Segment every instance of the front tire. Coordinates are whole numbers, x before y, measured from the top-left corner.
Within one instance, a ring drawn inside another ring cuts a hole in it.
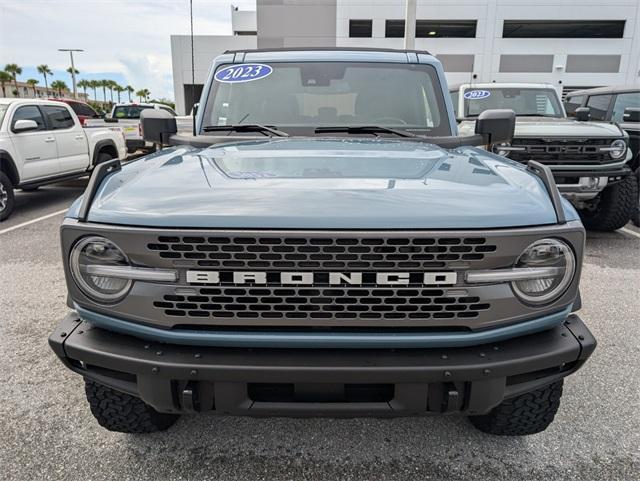
[[[636,169],[636,176],[638,187],[639,194],[638,197],[638,201],[636,205],[635,210],[632,216],[631,221],[638,227],[640,227],[640,168]]]
[[[637,209],[638,199],[638,181],[635,175],[629,175],[619,182],[606,188],[600,195],[598,203],[593,210],[580,210],[579,213],[582,221],[586,229],[598,231],[613,231],[624,227],[629,221]]]
[[[478,429],[483,432],[496,435],[517,436],[534,434],[544,431],[552,422],[559,407],[562,394],[563,379],[552,384],[524,394],[505,400],[487,414],[469,417],[472,424]]]
[[[3,221],[8,218],[11,214],[13,210],[15,202],[14,189],[13,184],[9,178],[4,172],[0,172],[0,221]]]
[[[120,392],[85,378],[85,390],[92,414],[101,426],[111,431],[126,433],[149,433],[166,430],[177,421],[180,415],[160,413],[140,399],[125,393]]]

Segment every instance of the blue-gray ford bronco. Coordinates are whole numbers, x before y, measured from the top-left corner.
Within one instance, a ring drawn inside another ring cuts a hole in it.
[[[165,148],[122,166],[118,160],[99,165],[82,197],[72,205],[60,230],[70,313],[50,336],[50,346],[68,368],[84,377],[90,409],[100,424],[109,430],[136,433],[168,429],[183,413],[209,412],[229,415],[358,416],[413,416],[433,414],[462,414],[483,432],[501,435],[527,435],[545,430],[558,410],[564,377],[578,370],[594,350],[597,342],[576,313],[580,306],[579,284],[586,233],[574,208],[560,196],[549,168],[535,162],[524,165],[477,147],[510,140],[514,131],[514,111],[489,109],[478,117],[474,134],[459,138],[443,69],[438,59],[422,51],[346,49],[228,51],[214,61],[191,132],[177,133],[175,118],[160,111],[144,111],[142,122],[144,138]]]

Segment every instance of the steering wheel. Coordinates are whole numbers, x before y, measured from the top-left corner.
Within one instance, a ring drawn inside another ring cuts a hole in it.
[[[374,119],[374,123],[378,124],[379,123],[386,123],[383,121],[393,121],[390,123],[396,123],[396,122],[401,124],[406,125],[409,123],[404,120],[399,118],[393,117],[379,117],[381,118],[376,118]]]

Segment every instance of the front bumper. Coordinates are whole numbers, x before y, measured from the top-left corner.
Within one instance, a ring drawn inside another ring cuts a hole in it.
[[[554,178],[559,191],[564,196],[570,200],[590,200],[594,198],[608,186],[616,183],[633,173],[629,167],[625,166],[623,168],[607,170],[591,170],[587,169],[578,171],[570,170],[553,170]]]
[[[352,416],[368,415],[389,416],[447,413],[477,414],[486,413],[505,399],[556,381],[576,371],[595,349],[596,341],[578,316],[570,315],[564,324],[542,332],[479,346],[421,349],[268,349],[208,347],[156,343],[102,329],[80,320],[76,312],[67,316],[49,338],[51,347],[66,366],[85,377],[140,398],[161,412],[179,413],[201,411],[243,415]]]

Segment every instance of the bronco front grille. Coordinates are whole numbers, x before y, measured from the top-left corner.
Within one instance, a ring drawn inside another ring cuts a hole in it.
[[[608,152],[601,152],[600,148],[605,147],[609,147],[610,141],[599,139],[541,139],[517,138],[512,141],[512,147],[522,147],[526,150],[518,151],[510,151],[509,158],[521,162],[526,162],[533,160],[553,165],[588,163],[602,163],[611,162],[612,160]]]
[[[456,297],[449,295],[443,289],[405,288],[362,288],[342,287],[338,288],[280,287],[230,287],[222,286],[214,288],[200,288],[197,295],[165,295],[161,301],[154,302],[154,307],[160,309],[168,316],[201,318],[274,319],[314,320],[318,319],[419,320],[464,318],[469,319],[477,318],[480,312],[490,309],[491,305],[477,297],[468,295]]]
[[[483,237],[396,237],[380,238],[367,236],[357,237],[257,237],[235,236],[214,237],[194,236],[159,236],[155,242],[147,244],[147,248],[164,259],[187,260],[195,261],[197,266],[205,268],[254,269],[307,269],[326,270],[333,269],[384,270],[441,268],[452,262],[476,263],[483,260],[486,254],[496,252],[497,246]]]

